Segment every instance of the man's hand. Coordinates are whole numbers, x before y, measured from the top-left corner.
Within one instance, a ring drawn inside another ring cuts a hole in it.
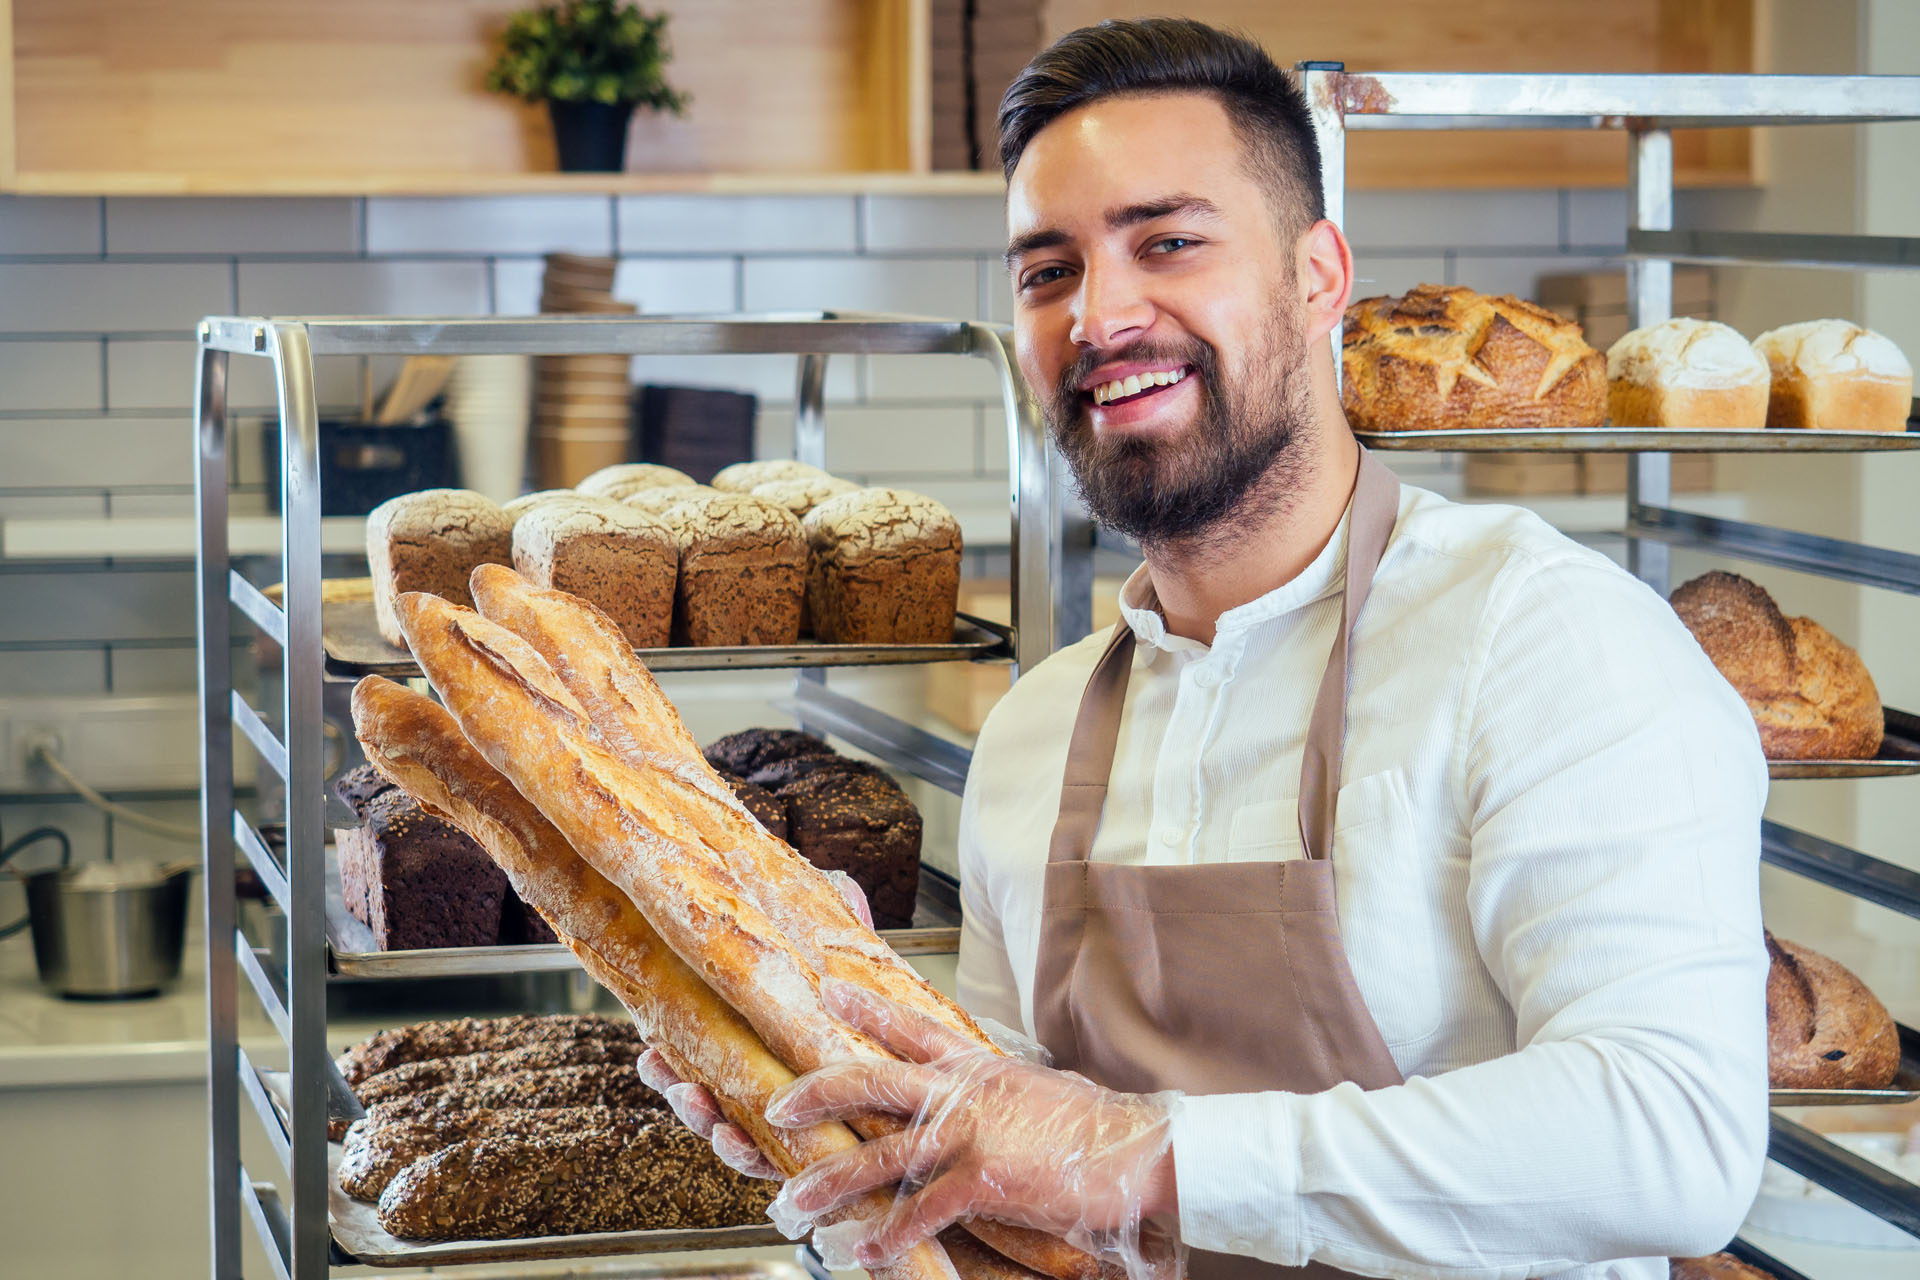
[[[678,1118],[698,1136],[711,1142],[717,1156],[728,1166],[749,1177],[778,1181],[781,1175],[744,1130],[726,1120],[711,1092],[702,1086],[683,1080],[656,1050],[649,1048],[639,1059],[636,1066],[644,1082],[663,1096]],[[827,874],[855,914],[871,929],[873,922],[870,907],[860,886],[845,872],[830,870]]]
[[[1069,1243],[1125,1261],[1134,1278],[1172,1276],[1179,1261],[1171,1239],[1151,1231],[1143,1251],[1140,1227],[1151,1219],[1169,1223],[1176,1211],[1169,1113],[1178,1094],[1129,1095],[1108,1090],[1072,1073],[994,1054],[927,1016],[842,981],[822,985],[828,1008],[908,1060],[843,1062],[814,1071],[775,1093],[767,1112],[768,1121],[788,1128],[882,1112],[913,1118],[907,1130],[817,1163],[786,1183],[773,1209],[776,1222],[805,1222],[877,1188],[903,1185],[903,1193],[884,1216],[818,1228],[814,1240],[831,1264],[884,1265],[958,1220],[976,1215],[1065,1236]]]

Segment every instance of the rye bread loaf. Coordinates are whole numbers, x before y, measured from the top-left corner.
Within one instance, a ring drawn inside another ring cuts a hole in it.
[[[634,507],[609,498],[583,498],[541,504],[513,526],[513,567],[535,585],[565,590],[593,602],[615,621],[630,643],[639,648],[665,647],[669,640],[679,556],[678,542],[671,527]]]
[[[1574,427],[1597,427],[1606,420],[1606,372],[1604,358],[1585,341],[1578,324],[1527,301],[1507,295],[1486,296],[1464,287],[1420,284],[1403,296],[1360,299],[1347,308],[1342,345],[1342,403],[1351,426],[1365,431]]]
[[[572,1039],[554,1039],[508,1049],[494,1050],[400,1065],[363,1080],[352,1088],[364,1106],[427,1090],[516,1072],[576,1066],[631,1064],[637,1057],[633,1042],[624,1040],[603,1040],[585,1037]]]
[[[1883,335],[1842,320],[1826,319],[1788,325],[1762,333],[1751,345],[1769,364],[1770,386],[1765,425],[1769,427],[1894,432],[1904,431],[1913,410],[1914,368],[1900,349]]]
[[[813,633],[821,642],[843,644],[938,644],[952,640],[963,546],[959,525],[949,510],[931,498],[904,490],[871,487],[830,498],[813,508],[803,520],[808,545],[807,602]]]
[[[762,1222],[779,1185],[736,1173],[719,1162],[710,1145],[668,1118],[636,1129],[600,1129],[530,1137],[492,1137],[461,1141],[414,1162],[391,1179],[378,1199],[378,1218],[383,1229],[403,1239],[496,1239],[639,1230],[706,1229]]]
[[[572,500],[582,496],[574,489],[545,489],[524,494],[514,498],[503,504],[502,509],[511,521],[515,522],[537,506],[557,500]]]
[[[739,801],[769,834],[783,840],[788,839],[786,806],[779,798],[765,788],[721,770],[720,776],[732,790]]]
[[[711,482],[713,487],[726,492],[749,493],[758,485],[774,481],[799,480],[831,480],[831,476],[819,467],[790,459],[763,459],[730,464],[716,473]]]
[[[749,495],[724,493],[712,498],[689,500],[669,509],[662,517],[678,537],[679,561],[672,624],[673,643],[694,646],[792,645],[799,638],[801,604],[806,585],[807,543],[799,521],[783,508]]]
[[[717,739],[702,750],[703,757],[713,768],[734,774],[751,781],[761,768],[789,758],[804,756],[835,756],[833,749],[821,738],[803,731],[768,728],[751,728]]]
[[[875,768],[815,770],[780,787],[775,793],[787,805],[787,840],[812,864],[824,871],[842,871],[852,877],[867,897],[876,929],[900,929],[912,925],[919,878],[923,819],[896,783]]]
[[[1607,353],[1608,416],[1612,426],[1632,428],[1757,428],[1765,424],[1770,379],[1766,362],[1737,331],[1721,323],[1688,318],[1677,318],[1631,331],[1616,341]]]
[[[334,781],[333,791],[361,822],[366,820],[369,803],[379,795],[391,789],[393,785],[370,764],[364,763],[344,773]]]
[[[349,1086],[404,1064],[512,1048],[549,1041],[587,1038],[627,1041],[639,1046],[640,1035],[629,1019],[596,1014],[548,1014],[424,1021],[382,1031],[354,1045],[336,1058],[336,1065]]]
[[[695,483],[691,476],[674,468],[658,464],[632,463],[605,467],[583,478],[574,488],[581,495],[618,500],[640,490],[668,486],[691,485]]]
[[[1830,958],[1766,933],[1766,942],[1771,962],[1766,985],[1769,1080],[1774,1087],[1811,1089],[1882,1088],[1892,1083],[1900,1067],[1900,1048],[1897,1028],[1886,1008],[1855,975]]]
[[[458,827],[424,811],[413,797],[396,788],[376,795],[368,804],[365,826],[334,833],[345,905],[372,931],[376,947],[381,951],[493,945],[499,938],[507,881],[485,852]]]
[[[1742,576],[1715,570],[1683,584],[1673,592],[1670,603],[1716,667],[1743,697],[1755,718],[1765,755],[1776,760],[1871,758],[1879,751],[1884,730],[1884,713],[1873,680],[1856,652],[1807,617],[1786,618],[1765,590]]]
[[[638,510],[653,515],[661,515],[684,502],[717,496],[721,491],[710,486],[697,484],[685,484],[643,488],[626,494],[619,500]]]
[[[338,1179],[342,1189],[355,1199],[374,1203],[393,1177],[417,1160],[462,1140],[495,1137],[536,1137],[601,1129],[632,1134],[662,1118],[656,1110],[597,1107],[561,1107],[541,1109],[484,1109],[449,1111],[373,1127],[363,1118],[350,1126],[343,1140]]]
[[[756,485],[750,490],[751,494],[784,507],[797,517],[803,517],[816,506],[830,498],[846,493],[857,491],[861,486],[851,481],[829,475],[820,477],[803,477],[769,481]]]
[[[405,643],[394,614],[394,601],[401,592],[423,591],[468,607],[472,602],[467,582],[474,567],[482,563],[511,563],[511,518],[486,495],[462,489],[431,489],[400,495],[376,506],[367,518],[366,543],[377,625],[381,636],[397,647]]]

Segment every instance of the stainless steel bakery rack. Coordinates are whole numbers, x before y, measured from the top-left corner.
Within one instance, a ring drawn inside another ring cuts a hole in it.
[[[1636,328],[1671,317],[1673,261],[1885,269],[1920,269],[1920,237],[1675,231],[1672,129],[1920,120],[1920,76],[1353,74],[1336,62],[1299,64],[1320,142],[1328,218],[1344,219],[1346,134],[1350,129],[1616,129],[1629,134],[1627,257],[1629,324]],[[1920,433],[1723,432],[1694,437],[1682,432],[1542,432],[1439,433],[1368,437],[1372,446],[1405,449],[1632,450],[1624,527],[1631,570],[1664,596],[1670,588],[1670,547],[1682,546],[1889,590],[1920,595],[1920,555],[1700,515],[1671,506],[1670,451],[1888,450],[1920,445]],[[1916,1237],[1920,1235],[1920,1189],[1775,1112],[1770,1156]],[[1767,822],[1761,847],[1764,861],[1920,919],[1920,874],[1803,832]],[[1920,1046],[1911,1030],[1901,1028],[1903,1054],[1910,1067]],[[1861,776],[1870,770],[1823,769],[1817,776]]]
[[[325,1037],[329,978],[416,978],[575,967],[553,947],[493,948],[486,954],[372,953],[328,911],[322,686],[329,673],[321,595],[320,463],[313,360],[338,355],[626,354],[677,355],[791,354],[797,357],[795,457],[823,466],[826,440],[825,375],[830,356],[850,354],[945,354],[987,361],[999,376],[1009,436],[1009,500],[1013,625],[964,620],[950,644],[915,653],[807,645],[768,653],[671,654],[665,666],[792,666],[797,676],[788,709],[801,726],[833,736],[949,791],[963,787],[969,751],[849,696],[828,683],[828,667],[967,658],[1031,666],[1054,648],[1050,562],[1058,544],[1046,440],[1035,401],[1017,374],[1004,326],[864,313],[817,313],[724,316],[469,318],[211,317],[199,325],[195,400],[203,852],[206,875],[212,1272],[216,1280],[242,1276],[242,1219],[250,1223],[278,1280],[323,1280],[332,1266],[356,1264],[329,1217],[328,1116],[356,1116],[359,1106],[332,1063]],[[271,360],[277,384],[282,505],[280,556],[284,609],[238,571],[229,555],[228,367],[233,355]],[[507,1242],[412,1247],[396,1241],[365,1261],[390,1266],[764,1243],[771,1236],[748,1228],[714,1234],[638,1232],[582,1244]],[[286,785],[284,841],[271,841],[234,800],[235,729]],[[278,706],[255,707],[234,687],[230,666],[235,614],[283,655]],[[957,946],[958,900],[951,879],[929,868],[923,877],[920,928],[887,933],[902,952],[952,951]],[[257,947],[237,925],[235,871],[249,866],[287,921],[284,949]],[[238,1041],[241,986],[246,987],[289,1048],[286,1080],[264,1073]],[[279,1167],[260,1179],[240,1159],[242,1098],[254,1114]],[[409,674],[403,655],[386,654],[386,672]]]

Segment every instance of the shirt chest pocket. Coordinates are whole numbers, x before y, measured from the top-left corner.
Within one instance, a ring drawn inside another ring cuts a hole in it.
[[[1423,854],[1413,831],[1412,808],[1404,776],[1395,769],[1354,780],[1341,788],[1336,814],[1333,856],[1337,909],[1343,944],[1365,1003],[1390,1048],[1425,1041],[1437,1030],[1442,1012],[1436,961],[1440,938],[1434,869],[1410,865]],[[1288,861],[1303,858],[1295,798],[1243,806],[1229,820],[1228,862]]]

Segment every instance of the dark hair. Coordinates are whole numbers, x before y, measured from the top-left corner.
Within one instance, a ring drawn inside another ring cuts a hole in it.
[[[1307,102],[1291,79],[1254,40],[1189,19],[1149,18],[1134,20],[1109,20],[1070,32],[1035,57],[1012,82],[1002,99],[998,117],[1001,164],[1009,181],[1028,144],[1047,125],[1068,112],[1109,97],[1192,92],[1213,95],[1225,109],[1245,149],[1253,175],[1269,188],[1284,225],[1293,213],[1305,216],[1292,230],[1301,230],[1324,216],[1320,154]]]

